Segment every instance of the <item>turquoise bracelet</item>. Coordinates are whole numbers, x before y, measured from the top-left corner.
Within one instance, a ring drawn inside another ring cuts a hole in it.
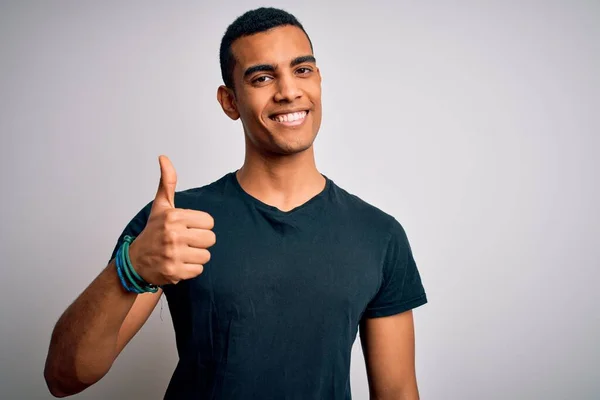
[[[129,292],[131,292],[138,293],[136,289],[131,287],[127,282],[128,282],[125,278],[124,276],[123,269],[121,261],[121,257],[122,247],[119,247],[116,254],[115,260],[116,268],[119,278],[120,281],[123,287]]]
[[[122,285],[127,291],[139,294],[149,292],[153,293],[157,292],[159,287],[145,281],[135,270],[132,265],[129,255],[129,245],[136,238],[125,234],[123,243],[119,248],[116,255],[116,266],[118,275]]]

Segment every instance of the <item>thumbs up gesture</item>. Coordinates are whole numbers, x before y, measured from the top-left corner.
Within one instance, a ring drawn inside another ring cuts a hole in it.
[[[159,161],[161,172],[161,178],[146,226],[130,246],[130,259],[135,270],[143,279],[154,285],[175,284],[182,280],[194,278],[202,273],[204,266],[210,259],[210,253],[208,249],[216,243],[216,238],[213,231],[214,221],[211,215],[201,211],[175,208],[174,201],[177,178],[176,172],[170,160],[165,156],[160,156]]]

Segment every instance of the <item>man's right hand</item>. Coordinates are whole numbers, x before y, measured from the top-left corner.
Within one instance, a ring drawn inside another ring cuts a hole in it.
[[[135,270],[146,282],[156,285],[175,284],[182,280],[191,279],[201,274],[205,265],[210,259],[210,253],[207,249],[216,243],[216,238],[213,231],[214,221],[211,215],[202,211],[175,208],[174,203],[175,189],[177,181],[176,171],[167,156],[160,156],[159,161],[161,172],[161,177],[159,185],[146,226],[130,246],[130,259]]]

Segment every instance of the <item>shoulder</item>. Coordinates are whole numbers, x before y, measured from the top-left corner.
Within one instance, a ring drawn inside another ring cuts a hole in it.
[[[201,210],[204,208],[210,208],[218,203],[223,202],[228,180],[230,174],[225,174],[224,176],[210,183],[200,186],[178,191],[175,192],[175,208],[196,209]],[[134,221],[141,221],[145,223],[150,214],[154,199],[152,199],[143,206],[133,218]]]
[[[404,229],[398,220],[388,212],[373,204],[365,200],[360,196],[345,189],[334,183],[333,182],[331,193],[337,209],[341,213],[347,218],[352,219],[358,226],[372,234],[387,242],[392,238],[402,238],[404,235]]]
[[[227,173],[218,179],[202,186],[182,190],[175,193],[175,207],[179,208],[194,209],[210,208],[219,203],[223,202],[226,196],[230,175],[232,173]]]

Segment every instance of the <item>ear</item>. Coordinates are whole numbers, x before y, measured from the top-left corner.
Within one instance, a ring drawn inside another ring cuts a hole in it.
[[[235,97],[233,90],[223,85],[218,88],[217,95],[217,99],[226,115],[233,120],[237,120],[240,116],[240,115],[237,109]]]

